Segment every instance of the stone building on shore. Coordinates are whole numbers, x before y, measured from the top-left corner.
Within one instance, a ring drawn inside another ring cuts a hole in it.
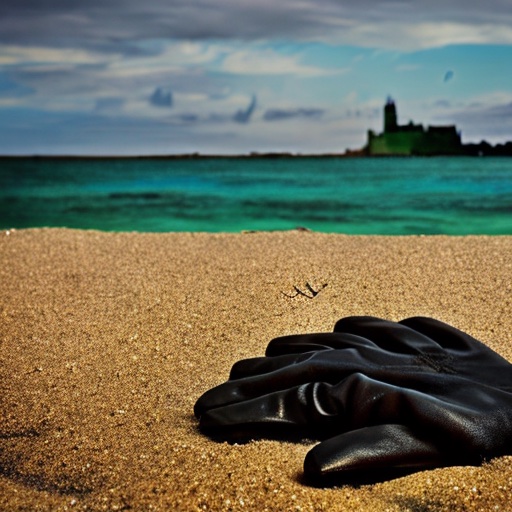
[[[444,126],[429,126],[425,129],[422,124],[415,124],[411,121],[405,125],[398,124],[395,102],[389,97],[384,108],[384,129],[381,134],[377,134],[372,130],[368,130],[368,140],[364,150],[365,154],[372,156],[422,156],[445,155],[459,155],[464,153],[460,134],[454,125]]]

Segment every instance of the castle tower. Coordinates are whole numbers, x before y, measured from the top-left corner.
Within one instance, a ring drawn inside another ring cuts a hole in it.
[[[397,120],[396,106],[392,98],[388,97],[386,104],[384,108],[384,133],[388,132],[392,132],[396,130],[398,125]]]

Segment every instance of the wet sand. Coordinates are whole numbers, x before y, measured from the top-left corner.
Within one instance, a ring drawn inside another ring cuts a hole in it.
[[[396,320],[415,315],[433,316],[469,332],[512,362],[512,237],[364,237],[318,234],[303,231],[230,234],[157,234],[111,233],[57,229],[0,231],[0,511],[66,510],[301,511],[512,511],[512,457],[501,457],[479,467],[443,468],[369,486],[321,489],[305,486],[301,480],[303,458],[312,445],[263,440],[237,445],[215,442],[199,434],[192,410],[195,401],[203,392],[226,379],[232,364],[242,358],[262,355],[270,338],[293,333],[330,331],[338,318],[349,315],[374,315]],[[296,293],[295,287],[307,293],[306,283],[319,292],[313,299]]]

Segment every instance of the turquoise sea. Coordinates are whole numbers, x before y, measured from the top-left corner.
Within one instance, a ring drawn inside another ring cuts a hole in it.
[[[302,158],[191,158],[187,159],[143,158],[78,159],[74,158],[0,158],[0,229],[50,226],[117,231],[183,231],[238,232],[244,230],[282,230],[304,227],[317,231],[356,234],[512,234],[512,158],[338,158],[334,157]]]

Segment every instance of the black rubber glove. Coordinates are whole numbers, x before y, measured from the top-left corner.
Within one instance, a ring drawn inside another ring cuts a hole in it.
[[[371,317],[348,317],[337,322],[333,333],[286,336],[271,341],[264,357],[239,361],[233,366],[229,381],[206,392],[195,404],[195,415],[200,418],[200,429],[205,433],[227,439],[266,437],[313,437],[324,440],[307,454],[304,464],[305,477],[312,483],[362,483],[382,480],[424,469],[453,465],[474,465],[494,456],[512,454],[512,365],[490,349],[470,336],[442,322],[428,318],[410,318],[397,323]]]

